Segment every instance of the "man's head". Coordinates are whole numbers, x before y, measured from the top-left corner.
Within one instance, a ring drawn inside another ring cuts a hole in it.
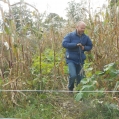
[[[79,21],[76,26],[77,33],[80,35],[82,35],[84,33],[86,25],[83,21]]]

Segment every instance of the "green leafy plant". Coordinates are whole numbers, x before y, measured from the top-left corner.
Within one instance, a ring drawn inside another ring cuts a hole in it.
[[[103,97],[104,93],[103,91],[107,89],[111,89],[110,86],[113,88],[115,89],[113,90],[117,90],[118,86],[118,83],[115,84],[117,85],[114,85],[115,83],[112,85],[113,84],[109,81],[113,81],[117,79],[115,78],[117,78],[119,74],[119,70],[116,69],[116,65],[115,63],[111,63],[109,64],[104,66],[104,67],[103,71],[96,71],[95,74],[93,74],[90,78],[88,77],[84,77],[86,78],[82,79],[81,84],[80,83],[76,90],[79,90],[83,92],[80,92],[80,93],[76,95],[76,100],[82,100],[80,99],[88,97],[91,95],[95,96],[94,95],[93,91],[95,92],[96,90],[98,94],[98,90],[100,95],[101,94],[101,92]],[[105,84],[105,82],[106,84],[108,80],[108,85]],[[86,93],[88,92],[89,90],[89,93]],[[85,92],[86,90],[87,92]],[[100,85],[101,84],[103,85]],[[91,91],[93,92],[90,92]]]

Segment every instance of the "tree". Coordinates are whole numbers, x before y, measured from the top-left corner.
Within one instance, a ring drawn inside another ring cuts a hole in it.
[[[63,27],[66,20],[59,16],[58,14],[54,13],[50,13],[46,18],[44,24],[45,28],[46,28],[50,29],[48,28],[52,27],[56,30],[57,30]]]
[[[21,1],[11,5],[9,3],[9,12],[5,12],[4,15],[3,21],[1,25],[2,26],[3,26],[2,30],[6,33],[9,34],[16,34],[17,32],[17,35],[22,36],[20,35],[27,37],[25,36],[32,35],[39,39],[40,37],[41,39],[41,34],[43,34],[39,31],[42,29],[41,23],[42,25],[43,16],[44,15],[40,14],[36,8],[28,3],[24,2],[25,1]],[[11,28],[12,30],[12,31],[10,30]],[[13,32],[14,30],[14,33]]]
[[[119,3],[119,0],[111,0],[110,2],[110,6],[113,7],[114,5]]]
[[[86,7],[85,4],[86,6],[86,1],[84,0],[85,1],[82,0],[78,3],[74,2],[76,1],[74,0],[70,2],[68,2],[68,7],[66,9],[67,13],[66,17],[67,16],[70,21],[72,21],[76,22],[85,18],[85,16],[84,9],[82,9]]]

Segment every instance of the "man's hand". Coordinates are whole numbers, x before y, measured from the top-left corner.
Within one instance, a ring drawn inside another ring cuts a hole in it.
[[[82,50],[84,50],[84,46],[80,43],[78,43],[77,46],[80,46]]]

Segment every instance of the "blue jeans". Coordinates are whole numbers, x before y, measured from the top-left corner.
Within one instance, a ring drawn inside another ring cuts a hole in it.
[[[68,86],[69,90],[73,91],[75,80],[76,78],[76,85],[78,85],[83,77],[83,75],[80,75],[81,67],[81,65],[80,64],[76,64],[72,62],[70,62],[69,64],[68,62],[69,76],[69,82]]]

